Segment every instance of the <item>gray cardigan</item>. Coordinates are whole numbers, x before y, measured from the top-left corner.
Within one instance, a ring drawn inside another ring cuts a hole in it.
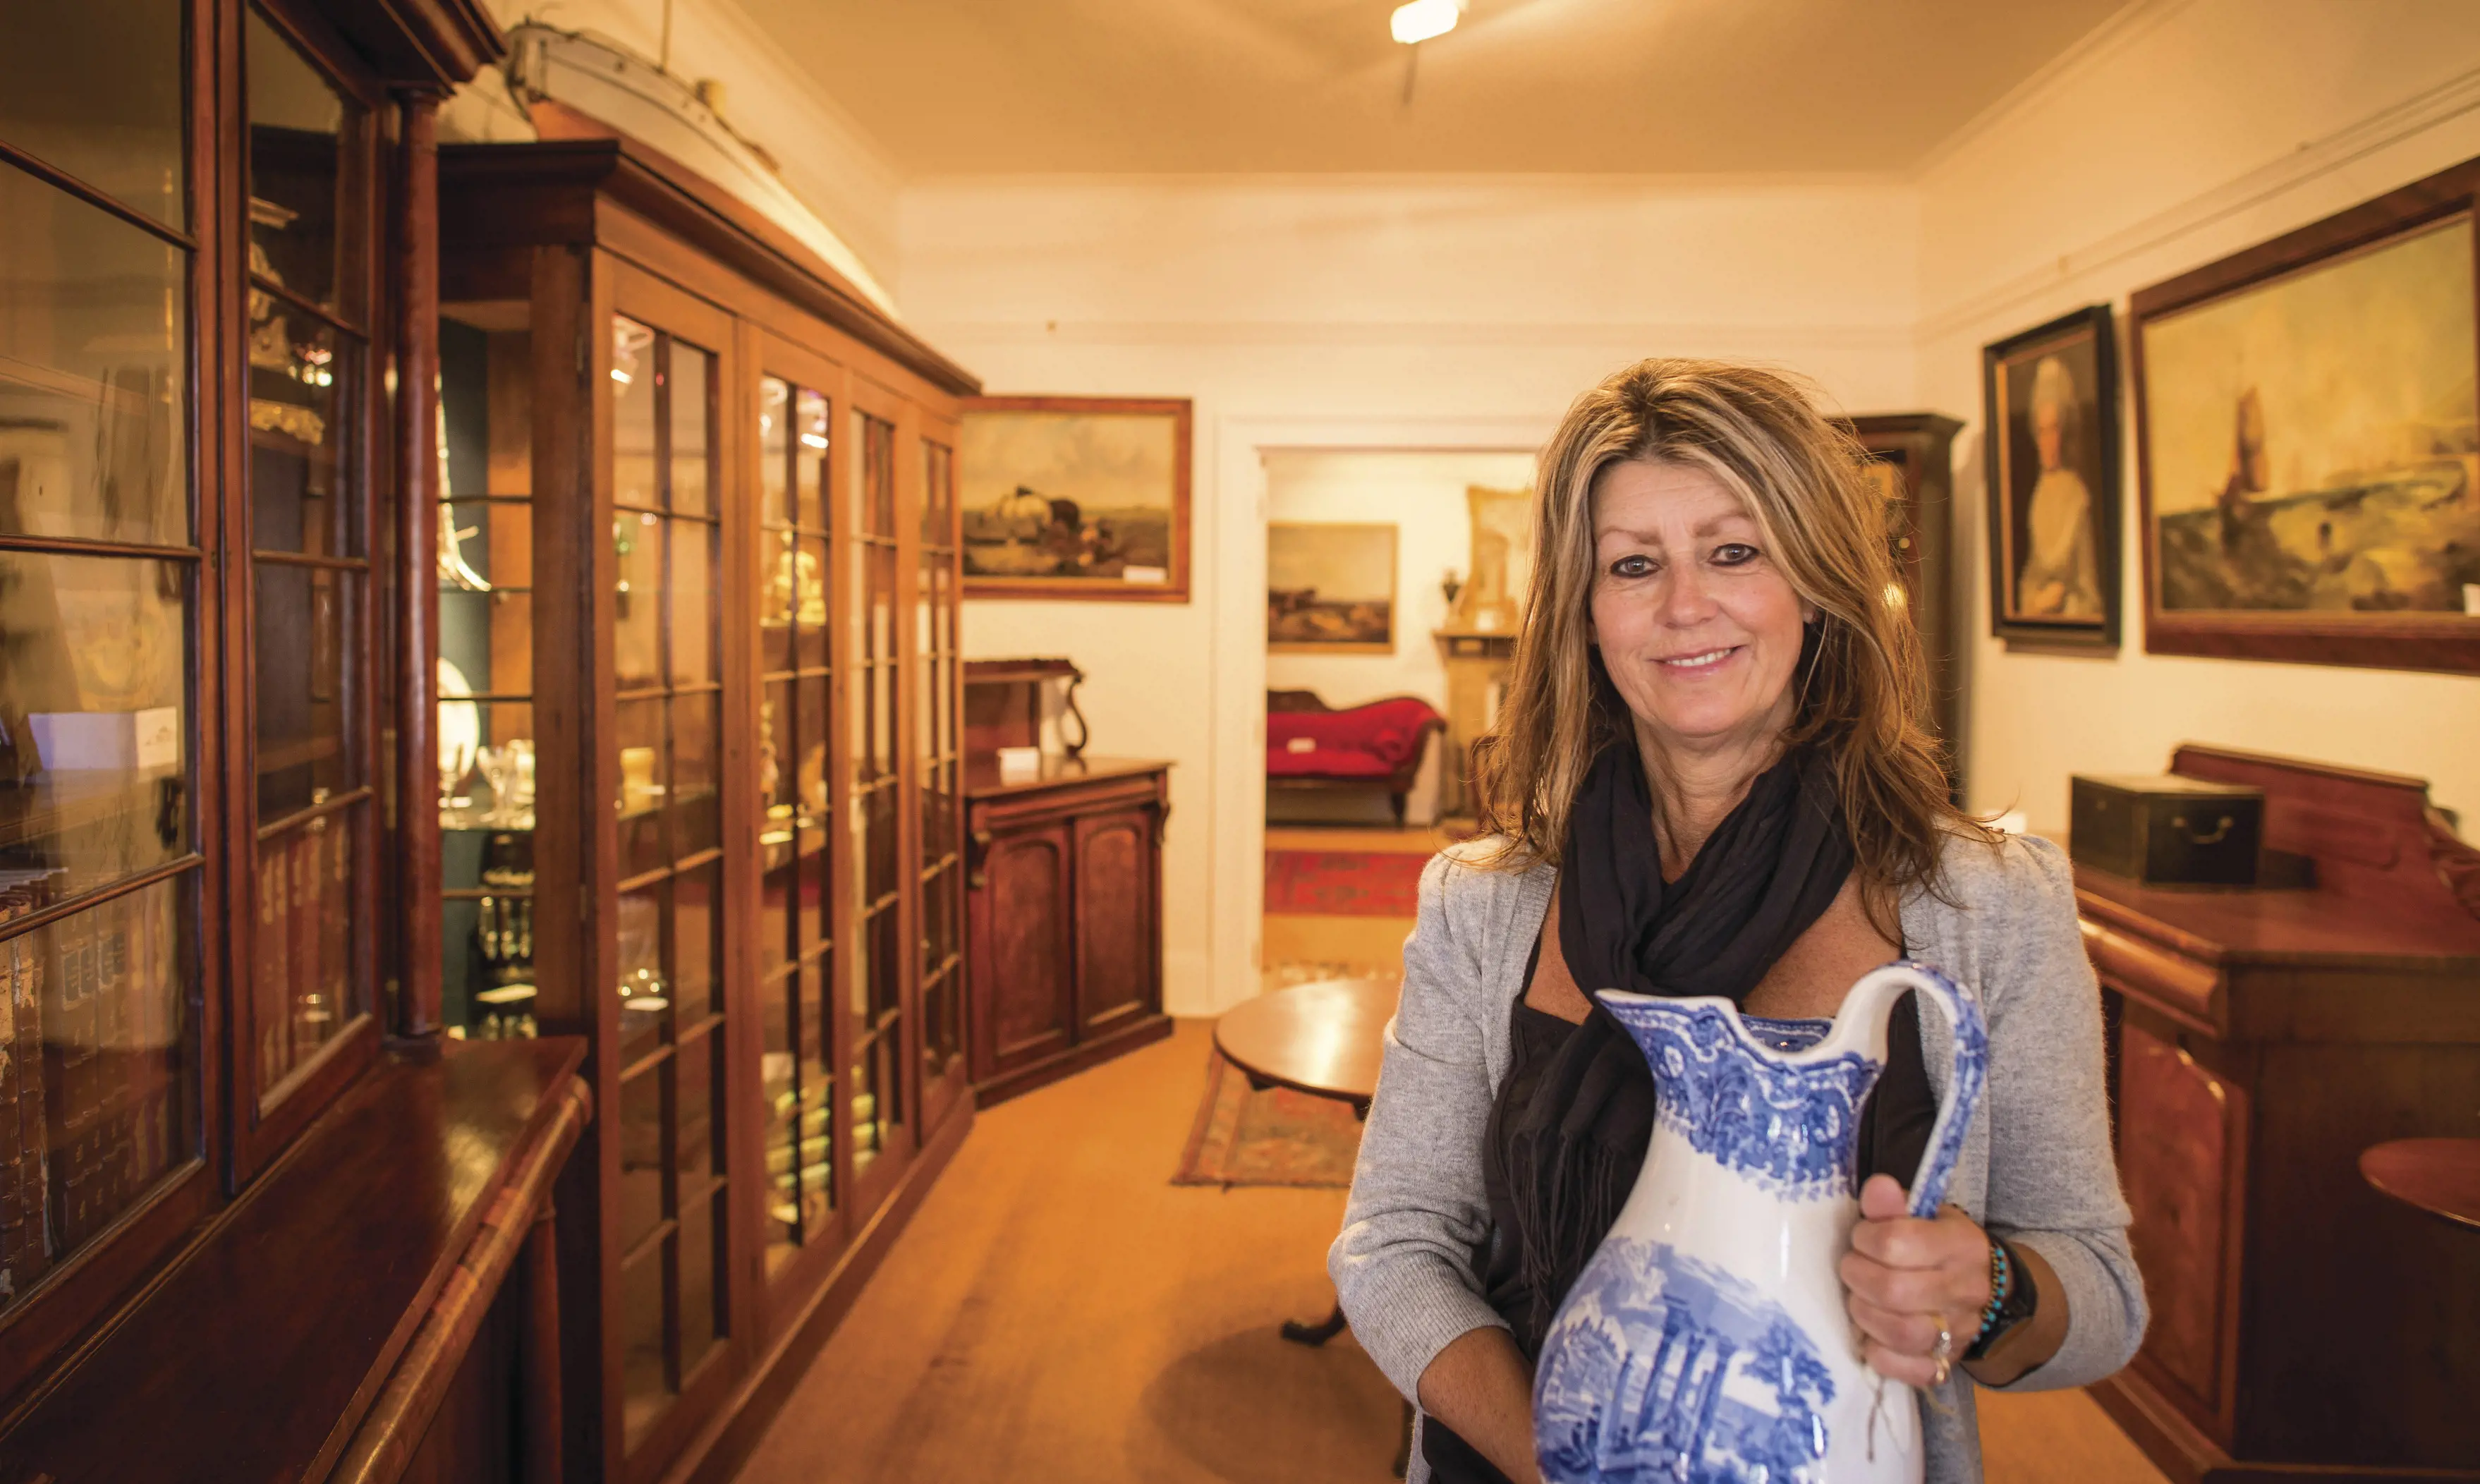
[[[2099,992],[2077,925],[2070,866],[2051,842],[2011,836],[1995,847],[1950,836],[1943,857],[1950,904],[1917,889],[1899,906],[1906,955],[1940,967],[1980,994],[1991,1046],[1988,1084],[1960,1156],[1949,1199],[1991,1231],[2040,1251],[2065,1290],[2071,1323],[2061,1350],[2010,1390],[2080,1387],[2119,1369],[2135,1351],[2148,1316],[2108,1137]],[[1357,1341],[1407,1397],[1440,1348],[1474,1328],[1504,1323],[1480,1295],[1473,1253],[1491,1235],[1481,1166],[1485,1117],[1511,1062],[1511,1011],[1557,878],[1553,866],[1497,872],[1475,866],[1480,845],[1466,842],[1433,858],[1421,878],[1417,924],[1404,950],[1405,978],[1340,1234],[1328,1264]],[[1972,1386],[1959,1368],[1935,1406],[1924,1404],[1928,1484],[1972,1484],[1982,1477]],[[1929,1080],[1943,1098],[1953,1053],[1942,1016],[1919,1017]],[[1411,1484],[1427,1476],[1416,1445]]]

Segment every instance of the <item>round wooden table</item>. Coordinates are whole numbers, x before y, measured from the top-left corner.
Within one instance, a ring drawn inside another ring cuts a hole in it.
[[[2359,1164],[2364,1177],[2376,1190],[2454,1223],[2480,1229],[2480,1138],[2432,1137],[2396,1140],[2368,1147],[2360,1154]]]
[[[1391,978],[1319,980],[1261,995],[1236,1006],[1218,1021],[1215,1032],[1216,1049],[1259,1089],[1277,1085],[1349,1103],[1364,1118],[1375,1092],[1382,1056],[1383,1028],[1397,1007],[1398,982]]]

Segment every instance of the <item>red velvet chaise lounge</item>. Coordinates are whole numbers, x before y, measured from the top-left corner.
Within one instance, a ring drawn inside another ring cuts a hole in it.
[[[1444,717],[1425,700],[1410,696],[1390,697],[1338,710],[1330,708],[1313,691],[1271,690],[1268,693],[1267,769],[1269,791],[1342,791],[1386,794],[1398,826],[1405,822],[1407,799],[1433,734],[1443,729]]]

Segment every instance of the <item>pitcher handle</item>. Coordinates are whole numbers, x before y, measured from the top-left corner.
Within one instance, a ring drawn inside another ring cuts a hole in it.
[[[1908,1196],[1909,1214],[1924,1219],[1933,1218],[1950,1185],[1965,1135],[1985,1082],[1987,1064],[1987,1034],[1976,996],[1933,967],[1914,960],[1899,960],[1869,973],[1848,991],[1834,1032],[1817,1055],[1874,1048],[1874,1058],[1883,1061],[1886,1020],[1900,993],[1908,989],[1938,1009],[1951,1032],[1954,1058],[1945,1096]]]

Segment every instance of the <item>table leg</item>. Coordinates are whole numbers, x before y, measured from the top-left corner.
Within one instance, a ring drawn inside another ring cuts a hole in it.
[[[1298,1321],[1285,1320],[1280,1327],[1281,1339],[1311,1347],[1321,1346],[1347,1328],[1348,1323],[1338,1300],[1330,1313],[1324,1320],[1311,1325]]]

